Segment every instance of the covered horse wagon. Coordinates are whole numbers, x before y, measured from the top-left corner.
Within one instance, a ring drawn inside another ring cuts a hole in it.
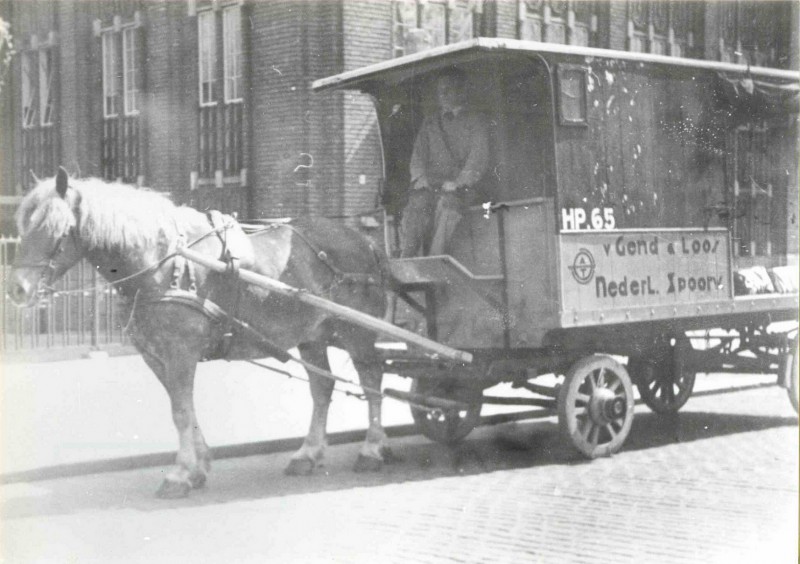
[[[461,440],[478,421],[482,402],[542,406],[557,411],[563,432],[589,458],[619,450],[630,429],[634,407],[633,382],[647,405],[659,412],[677,411],[690,397],[697,372],[775,373],[797,409],[798,225],[798,73],[715,62],[520,41],[482,38],[403,57],[314,82],[315,90],[354,89],[372,96],[379,121],[385,168],[386,241],[390,256],[396,256],[398,221],[410,185],[409,164],[416,130],[433,106],[432,83],[439,74],[454,68],[466,74],[471,105],[486,116],[490,129],[490,166],[480,185],[481,202],[464,216],[446,254],[390,261],[401,297],[424,318],[428,337],[473,354],[472,364],[432,362],[411,353],[387,357],[390,370],[415,378],[412,393],[392,392],[423,403],[432,396],[456,401],[462,405],[439,415],[412,410],[418,425],[429,438],[445,442]],[[482,391],[502,381],[532,393],[527,398],[488,397]],[[551,374],[565,377],[554,386],[536,383],[538,376]]]

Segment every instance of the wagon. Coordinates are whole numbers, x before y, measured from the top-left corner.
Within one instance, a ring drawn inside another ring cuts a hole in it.
[[[411,410],[421,433],[438,442],[459,442],[479,423],[481,404],[540,406],[557,414],[561,430],[578,451],[591,458],[617,452],[628,435],[634,414],[634,385],[644,403],[658,413],[677,412],[691,396],[697,372],[776,373],[778,385],[787,389],[794,409],[798,408],[797,329],[798,73],[670,57],[519,41],[482,38],[395,59],[316,81],[315,90],[348,89],[365,93],[374,103],[382,144],[384,168],[385,239],[390,256],[397,256],[397,219],[407,198],[410,155],[416,130],[432,104],[430,83],[442,70],[457,67],[469,78],[471,104],[486,115],[491,131],[490,174],[480,183],[482,204],[471,208],[460,224],[446,255],[390,260],[402,304],[395,309],[396,321],[419,328],[429,339],[470,354],[473,362],[419,355],[411,350],[385,353],[386,370],[414,379],[410,392],[387,390],[389,395],[445,410]],[[483,392],[502,381],[521,391],[519,397],[492,397]]]

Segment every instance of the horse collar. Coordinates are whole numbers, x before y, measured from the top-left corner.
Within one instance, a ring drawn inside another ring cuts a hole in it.
[[[189,284],[188,291],[194,294],[197,292],[197,288],[195,270],[195,264],[178,253],[175,257],[173,265],[173,276],[170,285],[170,290],[180,290],[185,272],[188,276]],[[186,246],[186,237],[182,230],[179,228],[176,248],[180,248]]]

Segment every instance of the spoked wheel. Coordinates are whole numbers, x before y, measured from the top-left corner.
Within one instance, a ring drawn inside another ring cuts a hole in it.
[[[558,402],[559,425],[562,432],[582,454],[590,458],[611,455],[619,450],[628,436],[634,416],[634,400],[632,384],[625,368],[613,359],[603,355],[593,355],[580,360],[569,369],[559,393]]]
[[[780,377],[785,384],[790,401],[796,413],[798,413],[798,407],[800,387],[798,383],[798,337],[796,336],[789,341],[787,352],[783,355],[780,365]]]
[[[427,396],[458,401],[467,404],[467,409],[457,410],[441,410],[435,413],[412,407],[411,413],[417,427],[424,436],[433,441],[444,444],[455,444],[464,439],[480,421],[481,391],[451,380],[414,379],[410,392]]]
[[[664,414],[677,412],[688,400],[692,394],[696,378],[696,372],[686,366],[684,352],[687,347],[691,349],[691,344],[688,339],[681,339],[670,350],[670,354],[661,359],[632,359],[629,365],[631,375],[635,380],[640,395],[645,404],[654,412]]]

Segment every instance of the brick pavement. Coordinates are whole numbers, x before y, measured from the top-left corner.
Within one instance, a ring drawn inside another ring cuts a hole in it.
[[[289,454],[261,456],[217,462],[208,489],[179,502],[156,501],[151,495],[165,469],[160,468],[4,486],[3,562],[371,562],[759,562],[797,562],[798,433],[795,418],[782,389],[770,388],[692,399],[679,417],[664,420],[640,410],[625,451],[610,459],[583,462],[559,441],[554,421],[527,422],[480,429],[461,447],[449,450],[414,436],[395,441],[394,448],[404,461],[374,475],[355,475],[349,471],[359,445],[333,447],[325,471],[308,479],[289,479],[280,474]]]

